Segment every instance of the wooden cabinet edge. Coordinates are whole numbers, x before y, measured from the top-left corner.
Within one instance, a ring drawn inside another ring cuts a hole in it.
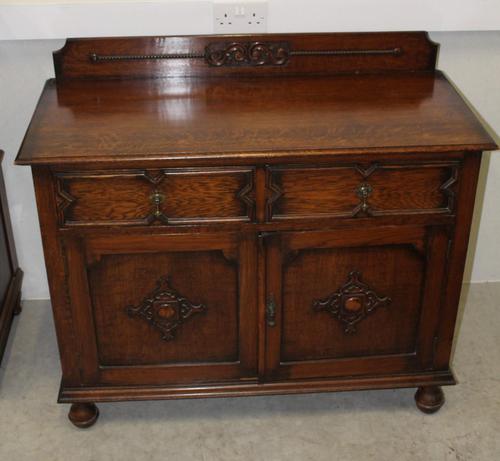
[[[9,211],[3,174],[1,168],[4,152],[0,149],[0,211],[1,217],[0,224],[3,228],[3,234],[6,240],[5,245],[6,252],[5,256],[9,260],[0,262],[9,266],[10,277],[6,285],[6,291],[0,294],[0,364],[2,361],[14,315],[21,313],[21,291],[23,276],[23,272],[19,267],[15,247],[10,216]]]
[[[451,370],[430,373],[371,377],[347,378],[316,380],[304,380],[260,383],[256,381],[249,383],[240,382],[234,383],[215,383],[211,385],[189,386],[110,386],[79,388],[69,387],[61,385],[58,399],[58,403],[89,402],[106,402],[127,401],[177,399],[207,397],[228,397],[291,394],[378,389],[397,388],[410,388],[424,386],[444,386],[457,384],[455,378]]]

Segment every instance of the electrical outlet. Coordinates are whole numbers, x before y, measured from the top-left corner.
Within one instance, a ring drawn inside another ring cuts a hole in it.
[[[267,31],[267,12],[268,6],[266,1],[259,2],[214,2],[214,32],[219,34],[242,33],[263,33]]]

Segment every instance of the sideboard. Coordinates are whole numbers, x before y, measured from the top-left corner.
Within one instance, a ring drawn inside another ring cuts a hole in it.
[[[424,412],[435,412],[445,402],[441,386],[456,383],[449,364],[482,151],[498,148],[444,74],[435,68],[438,47],[422,32],[405,32],[70,39],[54,56],[56,77],[46,83],[16,163],[32,167],[62,369],[59,402],[72,404],[68,418],[79,427],[90,427],[98,417],[96,402],[131,400],[234,396],[409,387],[417,387],[416,404]]]
[[[0,364],[2,360],[11,327],[13,316],[21,313],[21,287],[23,275],[22,271],[18,266],[14,243],[3,174],[0,167]],[[4,152],[0,150],[0,165],[3,163]]]

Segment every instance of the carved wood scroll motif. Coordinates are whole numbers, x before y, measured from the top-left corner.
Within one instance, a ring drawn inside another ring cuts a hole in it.
[[[140,317],[162,333],[161,339],[168,341],[174,339],[176,330],[192,316],[206,311],[206,306],[202,304],[195,304],[180,295],[170,284],[169,278],[167,276],[160,278],[157,282],[156,287],[138,306],[126,306],[125,311],[129,317]]]
[[[388,297],[381,297],[371,288],[361,280],[361,275],[359,271],[355,270],[349,274],[347,282],[336,291],[325,298],[313,302],[313,309],[316,311],[327,311],[344,325],[344,333],[349,334],[356,333],[356,324],[361,321],[380,307],[386,307],[393,301]]]
[[[381,55],[398,56],[402,55],[402,49],[398,47],[383,49],[364,49],[292,50],[288,42],[278,42],[243,41],[239,42],[217,42],[208,44],[203,52],[195,52],[136,55],[132,54],[114,55],[100,55],[92,51],[89,56],[90,61],[95,64],[110,61],[132,61],[155,60],[186,59],[203,59],[208,66],[215,67],[267,66],[283,66],[287,64],[291,56],[360,56],[377,56]]]
[[[205,59],[208,65],[217,67],[224,66],[245,66],[252,65],[256,66],[267,65],[283,65],[287,63],[290,51],[287,43],[266,43],[254,42],[252,43],[231,43],[213,44],[206,47]]]

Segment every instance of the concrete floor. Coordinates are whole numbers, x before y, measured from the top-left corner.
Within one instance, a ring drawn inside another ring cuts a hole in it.
[[[447,402],[440,412],[429,416],[418,412],[413,401],[414,389],[289,396],[100,404],[101,416],[96,425],[86,430],[75,429],[66,418],[68,405],[56,405],[60,371],[49,302],[44,301],[25,302],[22,314],[15,321],[0,373],[0,461],[155,460],[183,461],[188,460],[212,461],[263,460],[269,461],[396,460],[500,460],[500,283],[465,286],[462,299],[466,307],[462,311],[454,362],[459,385],[445,389]]]

